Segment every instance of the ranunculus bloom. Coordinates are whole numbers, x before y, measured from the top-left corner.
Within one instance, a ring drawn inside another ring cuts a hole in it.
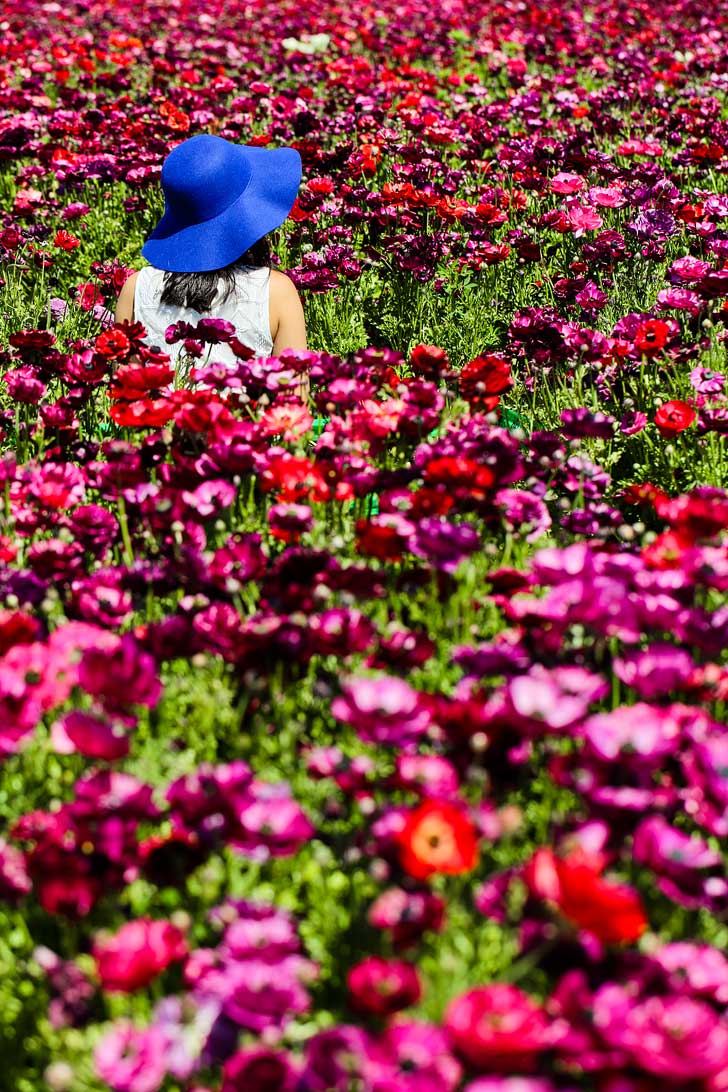
[[[671,333],[671,328],[669,324],[659,319],[649,319],[639,325],[634,336],[635,349],[639,352],[648,355],[652,355],[662,350],[666,345]]]
[[[336,719],[352,726],[362,740],[366,742],[401,747],[413,744],[425,733],[430,725],[431,718],[421,695],[403,680],[393,676],[381,675],[368,677],[351,677],[343,685],[343,694],[332,701],[331,710]]]
[[[293,1092],[297,1085],[298,1074],[289,1054],[264,1048],[254,1048],[239,1051],[225,1063],[222,1092]]]
[[[157,1092],[167,1073],[166,1057],[167,1037],[159,1027],[138,1028],[127,1022],[117,1024],[101,1039],[96,1048],[94,1058],[96,1069],[101,1078],[116,1092]]]
[[[604,943],[620,943],[636,941],[647,928],[648,922],[638,894],[629,886],[606,881],[601,876],[601,859],[578,850],[564,858],[557,857],[550,849],[544,848],[536,852],[526,867],[524,878],[533,894],[556,904],[561,914],[578,927],[591,933]]]
[[[172,963],[185,957],[188,949],[185,938],[181,930],[167,921],[143,919],[137,919],[122,926],[115,935],[94,945],[93,952],[102,986],[106,990],[120,992],[132,992],[148,984]]]
[[[417,970],[412,964],[402,961],[388,960],[373,956],[365,959],[350,970],[347,977],[347,984],[352,1005],[357,1010],[365,1014],[381,1017],[390,1015],[417,1002],[421,996],[421,985]]]
[[[661,405],[655,414],[655,423],[661,435],[665,438],[672,438],[687,429],[694,421],[696,417],[696,410],[685,402],[678,400],[671,400]]]
[[[520,1073],[532,1071],[539,1054],[550,1045],[549,1021],[543,1009],[530,997],[515,987],[507,984],[495,983],[473,989],[454,999],[449,1005],[445,1015],[445,1027],[455,1048],[474,1068],[490,1072]]]
[[[673,995],[636,998],[623,986],[607,983],[595,994],[593,1004],[593,1021],[609,1044],[627,1051],[641,1068],[650,1073],[667,1078],[670,1084],[697,1081],[714,1076],[728,1067],[728,1024],[713,1008],[704,1002]]]
[[[441,801],[428,800],[409,814],[398,838],[401,865],[407,873],[417,879],[425,879],[436,873],[458,874],[468,872],[475,867],[478,856],[477,829],[462,808],[454,804]]]

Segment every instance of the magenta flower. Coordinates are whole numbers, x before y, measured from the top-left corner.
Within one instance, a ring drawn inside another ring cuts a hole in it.
[[[728,884],[722,855],[697,835],[689,835],[671,825],[662,816],[654,815],[643,819],[635,831],[632,851],[635,860],[651,869],[656,874],[658,888],[677,903],[692,909],[702,906],[713,909],[723,907],[728,896]]]
[[[641,999],[622,986],[607,984],[597,991],[593,1000],[593,1021],[600,1032],[609,1043],[628,1052],[636,1064],[648,1073],[674,1080],[689,1081],[713,1077],[728,1066],[728,1023],[707,1003],[680,996],[671,995]]]
[[[367,1033],[360,1027],[342,1024],[315,1034],[305,1044],[305,1063],[301,1082],[307,1092],[348,1092],[353,1082],[366,1076],[371,1066],[371,1058],[379,1053]]]
[[[694,660],[686,650],[664,643],[655,643],[642,650],[631,650],[621,657],[615,658],[613,667],[616,674],[625,685],[630,686],[641,697],[649,701],[668,695],[672,692],[680,689],[688,682],[695,668]]]
[[[530,490],[501,489],[495,496],[495,503],[501,510],[508,529],[518,535],[524,535],[526,542],[535,542],[549,531],[552,523],[551,517],[543,500]]]
[[[125,635],[113,650],[105,650],[90,648],[85,651],[78,670],[79,683],[88,693],[100,700],[108,711],[123,711],[132,705],[143,705],[151,708],[155,706],[161,694],[161,685],[156,674],[156,666],[151,656],[142,650],[132,637]]]
[[[703,367],[696,367],[690,373],[690,380],[691,384],[696,391],[701,394],[719,394],[723,392],[726,377],[722,374]]]
[[[459,1083],[462,1073],[462,1067],[451,1051],[450,1043],[444,1031],[436,1025],[414,1021],[392,1023],[379,1041],[386,1054],[394,1058],[393,1073],[374,1081],[373,1086],[378,1092],[387,1092],[401,1087],[404,1091],[409,1083],[419,1092],[451,1092]],[[402,1082],[401,1086],[397,1084],[398,1077]]]
[[[366,958],[352,968],[347,975],[347,985],[350,1002],[353,1008],[364,1015],[382,1017],[391,1015],[417,1002],[421,998],[422,988],[418,972],[413,964],[401,961],[384,959],[373,956]]]
[[[350,725],[364,742],[399,747],[410,747],[426,733],[431,723],[430,714],[420,694],[401,679],[386,675],[362,677],[351,677],[343,685],[343,693],[332,702],[331,711],[336,720]]]
[[[222,1092],[294,1092],[298,1086],[298,1069],[291,1055],[263,1047],[253,1047],[238,1052],[229,1059],[224,1066]]]
[[[639,760],[654,760],[673,752],[682,732],[681,721],[664,708],[638,703],[633,706],[620,707],[609,713],[599,713],[589,718],[584,725],[583,732],[588,748],[602,760],[613,761],[623,756],[630,755]]]
[[[670,988],[675,993],[682,993],[713,1000],[722,1006],[728,1004],[728,960],[722,952],[712,946],[685,942],[675,942],[664,945],[651,955],[651,959],[667,974]]]
[[[127,731],[123,725],[77,710],[66,714],[52,725],[51,737],[54,748],[58,753],[65,754],[77,752],[86,756],[107,761],[113,761],[125,757],[129,751],[129,740]]]
[[[517,988],[506,984],[495,983],[488,986],[477,987],[455,998],[449,1005],[445,1015],[445,1028],[455,1049],[473,1068],[493,1072],[530,1072],[541,1053],[549,1047],[551,1040],[549,1020],[545,1012],[534,1000]]]

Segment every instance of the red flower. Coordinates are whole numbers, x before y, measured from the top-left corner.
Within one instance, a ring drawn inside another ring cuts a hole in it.
[[[456,492],[463,491],[482,499],[495,480],[495,475],[491,469],[463,456],[441,456],[430,461],[424,469],[424,479],[430,484],[446,486]]]
[[[578,927],[587,931],[604,943],[631,943],[639,939],[649,925],[638,893],[627,885],[609,882],[601,877],[603,859],[597,855],[590,855],[578,850],[560,859],[549,849],[545,848],[536,852],[526,867],[524,878],[532,893],[555,904],[562,915]]]
[[[9,338],[9,344],[13,347],[19,350],[21,354],[33,352],[42,352],[48,349],[54,345],[56,340],[54,335],[50,331],[30,329],[13,332]]]
[[[94,945],[93,953],[103,989],[120,992],[132,992],[148,984],[172,963],[185,957],[188,950],[185,938],[180,929],[166,921],[155,921],[147,919],[139,919],[125,923],[115,935]]]
[[[295,502],[307,499],[319,502],[329,500],[330,490],[322,474],[312,461],[304,456],[294,456],[286,453],[272,456],[260,477],[260,485],[264,492],[278,490],[278,499],[282,501]]]
[[[111,407],[110,414],[113,421],[118,425],[126,427],[139,427],[160,428],[169,422],[174,415],[175,411],[174,406],[168,398],[163,397],[156,400],[144,399],[131,402],[121,402]]]
[[[124,357],[128,354],[131,348],[131,344],[129,339],[123,331],[117,328],[112,328],[102,333],[96,338],[95,347],[96,352],[107,359],[112,359]]]
[[[64,251],[69,252],[80,246],[80,240],[65,230],[59,230],[56,234],[53,240],[53,245],[58,248]]]
[[[103,302],[103,295],[99,288],[92,283],[84,283],[77,286],[76,293],[76,298],[79,305],[84,311],[91,311],[94,306]]]
[[[649,482],[643,482],[630,485],[623,490],[621,495],[624,502],[628,504],[650,505],[655,505],[664,499],[667,499],[667,495],[660,489]]]
[[[400,561],[407,550],[410,537],[414,534],[414,526],[396,513],[382,513],[370,519],[362,519],[356,522],[357,550],[364,555],[390,561]]]
[[[153,392],[162,391],[174,380],[174,368],[165,362],[160,364],[125,364],[118,368],[114,376],[114,380],[110,389],[111,398],[133,401],[144,397]],[[128,341],[123,333],[119,332],[124,339]]]
[[[442,348],[432,345],[422,344],[414,347],[410,354],[410,364],[414,374],[432,381],[438,380],[440,376],[449,366],[448,354]]]
[[[497,354],[487,354],[476,358],[464,366],[459,377],[460,394],[468,401],[471,407],[490,412],[500,403],[499,395],[513,386],[509,363]]]
[[[470,871],[475,867],[478,857],[477,829],[462,809],[452,803],[430,800],[425,802],[409,814],[405,826],[398,836],[401,865],[408,874],[417,879],[425,879],[436,873],[459,874]]]
[[[657,319],[649,319],[642,323],[636,331],[634,341],[635,348],[641,353],[648,355],[652,355],[661,351],[666,345],[670,335],[670,326],[664,321]]]
[[[672,400],[661,405],[655,416],[655,423],[661,435],[666,438],[672,438],[687,429],[694,421],[696,417],[696,412],[694,408],[681,400]]]

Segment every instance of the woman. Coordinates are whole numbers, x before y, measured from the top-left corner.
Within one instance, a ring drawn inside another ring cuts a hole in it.
[[[194,324],[202,317],[217,317],[233,322],[238,339],[260,356],[277,355],[287,349],[306,350],[305,315],[294,283],[282,272],[271,269],[267,234],[284,223],[294,203],[301,179],[301,158],[293,148],[267,149],[234,144],[220,137],[203,134],[190,138],[173,149],[163,164],[161,178],[166,210],[141,251],[151,266],[129,276],[121,291],[115,312],[115,321],[136,320],[146,326],[148,343],[165,347],[164,332],[169,325],[180,320]],[[214,346],[214,360],[233,364],[236,358],[225,344]],[[180,355],[181,345],[168,348],[174,361]]]

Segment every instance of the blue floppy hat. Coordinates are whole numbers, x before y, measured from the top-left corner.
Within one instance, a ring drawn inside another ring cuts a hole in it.
[[[301,180],[301,160],[298,151],[287,147],[272,149],[235,144],[218,136],[200,133],[176,146],[164,161],[160,178],[165,198],[165,212],[142,249],[142,255],[156,268],[176,272],[205,272],[224,267],[240,258],[251,245],[284,222],[293,206]]]

